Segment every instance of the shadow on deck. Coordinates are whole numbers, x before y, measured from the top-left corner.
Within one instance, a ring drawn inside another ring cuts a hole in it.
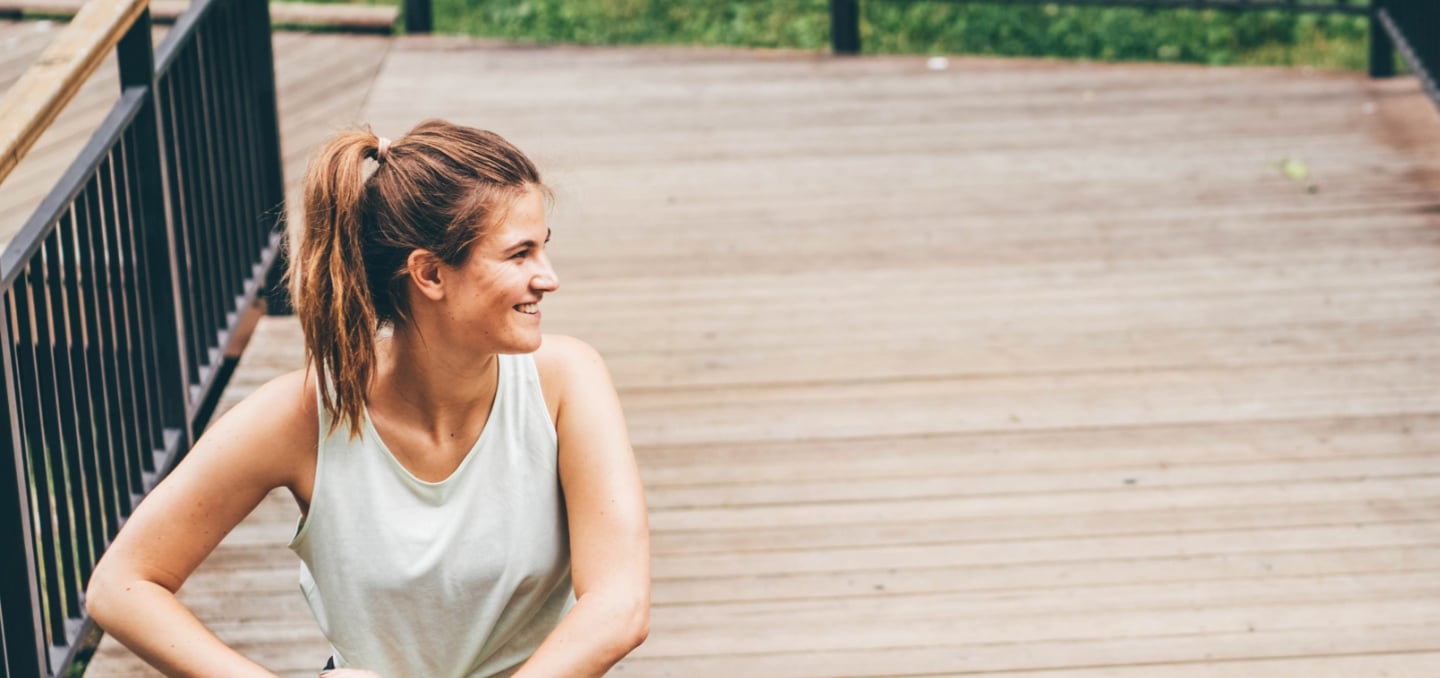
[[[606,355],[622,393],[653,512],[655,600],[652,639],[615,672],[643,676],[879,676],[1001,673],[1031,676],[1437,676],[1440,667],[1440,367],[1440,117],[1413,81],[1310,71],[957,59],[934,71],[920,58],[833,59],[809,54],[677,49],[522,48],[460,40],[279,35],[276,42],[288,171],[297,178],[307,150],[340,125],[363,119],[391,138],[428,116],[493,128],[530,152],[557,190],[553,252],[565,288],[547,302],[548,331],[584,336]],[[277,494],[228,539],[181,593],[221,636],[283,675],[312,676],[328,653],[300,597],[288,541],[297,511]],[[293,319],[264,319],[225,396],[230,403],[303,359]],[[90,669],[93,676],[144,675],[146,669],[108,639]]]

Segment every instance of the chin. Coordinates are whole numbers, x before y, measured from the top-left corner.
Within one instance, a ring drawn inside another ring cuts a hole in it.
[[[515,341],[509,343],[509,344],[503,352],[513,354],[526,354],[533,353],[539,349],[542,343],[542,336],[538,333],[533,337],[517,337]]]

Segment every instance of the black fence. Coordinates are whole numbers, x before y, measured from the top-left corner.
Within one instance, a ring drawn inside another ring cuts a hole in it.
[[[99,635],[84,613],[83,595],[92,567],[137,503],[188,447],[207,416],[206,403],[222,384],[223,353],[245,310],[250,307],[278,250],[283,189],[267,3],[249,0],[196,0],[154,51],[148,11],[131,27],[117,47],[122,96],[81,154],[0,258],[0,431],[0,506],[0,654],[7,677],[72,675]]]
[[[1373,20],[1383,29],[1434,102],[1440,107],[1440,89],[1437,85],[1437,74],[1440,70],[1440,3],[1435,0],[1374,0],[1376,6]],[[1372,62],[1378,57],[1372,52]]]

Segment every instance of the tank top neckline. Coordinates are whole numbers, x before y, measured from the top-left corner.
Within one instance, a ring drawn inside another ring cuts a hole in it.
[[[495,390],[485,424],[459,464],[443,479],[436,481],[425,480],[417,476],[398,459],[373,424],[368,403],[362,404],[363,424],[364,433],[372,439],[385,458],[403,478],[420,486],[431,488],[442,488],[461,475],[463,470],[478,456],[488,439],[494,435],[490,432],[496,427],[495,422],[498,415],[506,381],[504,354],[496,354]]]

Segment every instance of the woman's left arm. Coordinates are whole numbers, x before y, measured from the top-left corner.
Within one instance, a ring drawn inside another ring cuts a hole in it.
[[[560,480],[566,504],[576,604],[517,673],[514,678],[551,678],[559,676],[601,676],[647,638],[649,624],[650,574],[648,516],[642,487],[619,400],[603,360],[595,350],[583,342],[567,337],[547,335],[541,351],[545,354],[542,372],[546,387],[559,387],[555,421],[559,443],[558,459]]]

